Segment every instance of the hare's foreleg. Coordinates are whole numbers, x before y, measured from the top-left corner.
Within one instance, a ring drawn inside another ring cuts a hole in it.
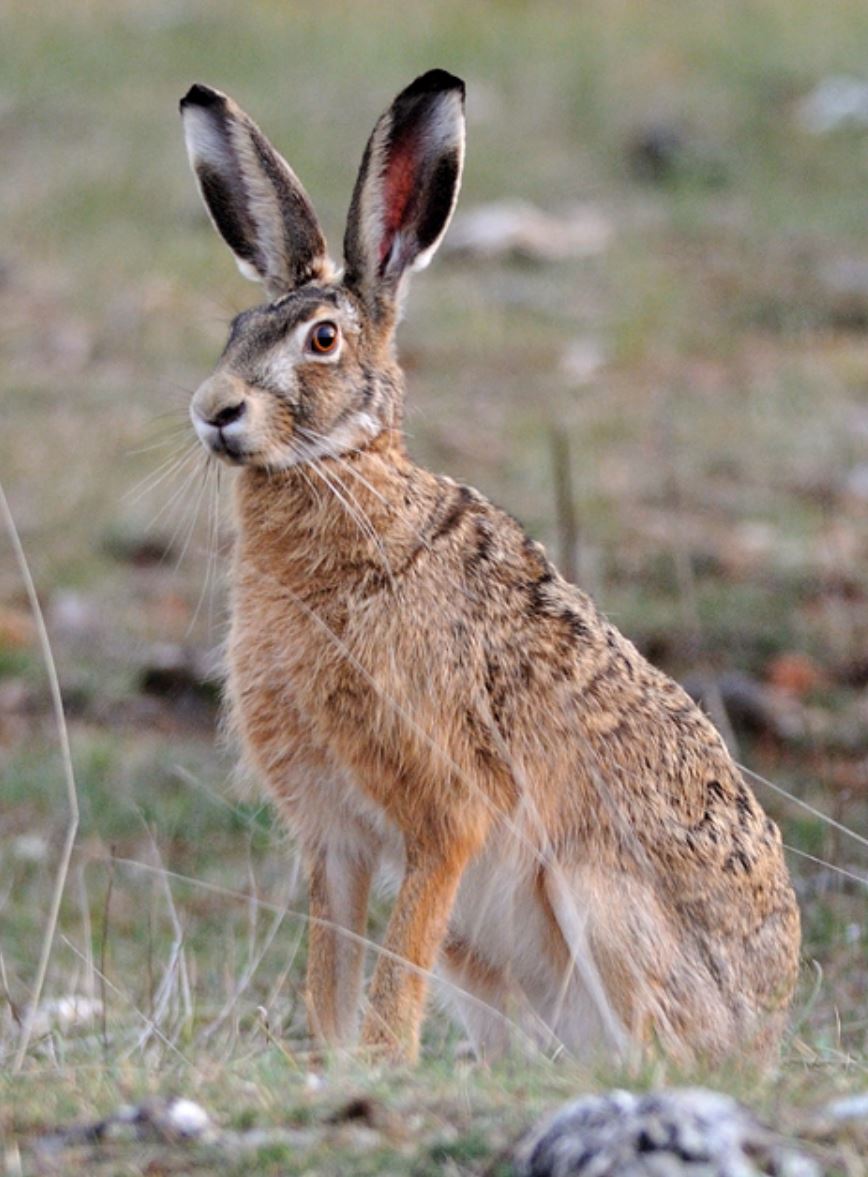
[[[363,1024],[362,1041],[366,1046],[383,1047],[394,1057],[414,1061],[418,1054],[419,1036],[428,977],[446,933],[448,921],[463,871],[472,851],[467,848],[450,847],[448,855],[441,849],[409,852],[405,875],[395,903],[369,993],[369,1007]]]
[[[306,1000],[309,1024],[313,1034],[327,1045],[352,1043],[356,1033],[362,981],[368,898],[373,870],[370,862],[362,857],[343,854],[323,846],[308,854],[309,928]]]

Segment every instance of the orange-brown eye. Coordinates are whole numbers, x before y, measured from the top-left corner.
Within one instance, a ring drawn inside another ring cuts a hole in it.
[[[326,355],[332,353],[336,349],[339,339],[339,331],[337,325],[329,320],[317,324],[313,327],[308,338],[308,346],[310,350],[319,355]]]

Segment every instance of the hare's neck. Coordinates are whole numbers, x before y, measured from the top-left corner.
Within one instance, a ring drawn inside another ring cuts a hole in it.
[[[320,590],[327,584],[375,574],[378,567],[391,575],[411,558],[437,495],[435,477],[411,464],[398,437],[385,436],[367,449],[335,458],[327,458],[272,475],[252,467],[242,471],[238,479],[236,500],[239,529],[237,556],[244,570],[260,577]]]

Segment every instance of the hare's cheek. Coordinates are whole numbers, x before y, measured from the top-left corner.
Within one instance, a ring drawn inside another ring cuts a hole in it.
[[[257,448],[285,444],[292,439],[293,431],[293,416],[289,407],[285,402],[270,394],[255,397],[251,419],[251,442],[255,441]]]
[[[327,434],[336,422],[346,415],[352,404],[353,397],[351,384],[342,368],[328,364],[310,364],[303,373],[299,373],[297,419],[300,426],[321,436]]]

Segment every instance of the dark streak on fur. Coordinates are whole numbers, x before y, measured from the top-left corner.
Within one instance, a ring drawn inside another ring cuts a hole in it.
[[[484,688],[490,705],[492,721],[500,732],[504,734],[504,718],[503,713],[506,702],[509,696],[509,692],[503,681],[502,669],[495,656],[488,652],[485,657]]]
[[[449,508],[436,527],[430,538],[432,543],[455,529],[475,501],[475,497],[467,487],[462,485],[458,489]]]
[[[745,874],[750,873],[752,863],[742,848],[738,848],[728,855],[723,864],[723,869],[729,873],[738,873],[739,868]]]
[[[470,574],[476,573],[481,565],[490,559],[493,542],[490,522],[478,515],[475,526],[475,545],[470,553],[465,558],[464,563],[465,571]]]
[[[570,609],[564,608],[558,615],[559,620],[565,623],[574,639],[584,641],[590,637],[590,633],[588,625],[577,613]]]
[[[374,398],[377,386],[376,378],[371,368],[367,364],[363,368],[363,378],[360,402],[360,408],[364,410],[370,407]]]
[[[706,784],[706,788],[710,796],[714,798],[718,802],[724,802],[726,796],[722,785],[717,779],[711,779]]]
[[[747,826],[754,815],[753,807],[748,793],[743,784],[739,783],[736,790],[735,804],[738,815],[739,821],[742,826]]]

